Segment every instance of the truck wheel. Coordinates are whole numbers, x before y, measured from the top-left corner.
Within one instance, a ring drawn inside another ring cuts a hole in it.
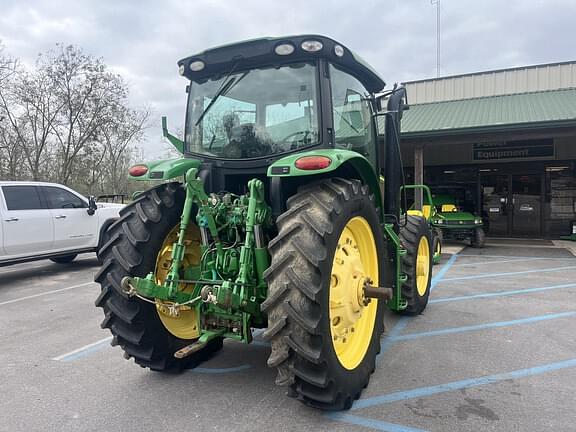
[[[65,264],[70,263],[76,258],[78,254],[71,254],[69,255],[62,256],[51,258],[50,259],[50,260],[56,263],[61,264]]]
[[[333,178],[303,186],[287,203],[288,210],[277,219],[278,235],[270,242],[271,264],[265,275],[270,292],[261,309],[268,314],[268,327],[263,336],[271,342],[272,350],[267,365],[277,368],[276,384],[290,387],[290,395],[313,407],[328,410],[348,409],[366,386],[375,367],[375,359],[380,349],[380,337],[383,331],[384,301],[364,299],[363,285],[370,280],[378,286],[384,271],[384,244],[373,197],[367,188],[358,181]]]
[[[108,240],[99,251],[98,255],[105,263],[94,278],[101,286],[101,293],[96,301],[96,306],[104,308],[105,317],[101,326],[110,330],[114,337],[111,345],[120,345],[127,358],[133,357],[140,366],[160,371],[193,367],[205,360],[222,347],[222,339],[214,339],[203,349],[183,359],[176,359],[173,355],[176,351],[196,341],[198,331],[191,316],[192,311],[182,311],[178,317],[171,317],[165,313],[163,307],[145,302],[135,297],[128,298],[121,289],[121,279],[126,276],[144,276],[154,271],[159,282],[165,277],[172,245],[182,211],[185,193],[180,184],[170,183],[161,185],[142,193],[132,203],[121,210],[119,219],[107,229]],[[198,229],[191,223],[187,240],[185,264],[197,264],[199,259]]]
[[[484,247],[485,241],[485,234],[483,229],[481,228],[476,228],[474,234],[474,236],[471,242],[471,246],[475,248],[480,248]]]
[[[407,307],[398,313],[409,315],[418,315],[426,308],[430,292],[432,265],[431,235],[429,227],[425,219],[421,217],[408,215],[405,226],[401,227],[400,232],[400,239],[407,252],[402,258],[402,270],[407,276],[407,280],[402,286],[402,296],[407,302]]]

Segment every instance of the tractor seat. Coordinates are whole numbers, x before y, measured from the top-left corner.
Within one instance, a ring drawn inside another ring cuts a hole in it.
[[[431,213],[431,206],[429,205],[423,205],[421,210],[411,209],[406,212],[410,215],[417,216],[424,217],[427,221],[430,217]]]

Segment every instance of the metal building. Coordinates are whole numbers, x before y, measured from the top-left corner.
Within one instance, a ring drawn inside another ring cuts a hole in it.
[[[408,182],[425,183],[436,189],[448,190],[457,198],[461,206],[483,216],[489,236],[551,238],[570,234],[576,215],[576,61],[482,72],[406,83],[410,107],[403,118],[402,131],[403,158],[407,169]]]

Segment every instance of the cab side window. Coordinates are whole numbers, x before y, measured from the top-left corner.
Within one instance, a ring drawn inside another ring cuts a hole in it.
[[[357,79],[335,66],[330,65],[331,86],[333,110],[333,119],[336,147],[355,151],[363,155],[375,165],[375,147],[374,140],[375,140],[370,102],[366,98],[370,95],[361,83]]]
[[[62,209],[85,208],[87,207],[86,203],[81,199],[77,196],[66,190],[56,187],[43,187],[42,189],[48,203],[48,207],[51,209]]]
[[[35,210],[44,209],[36,186],[22,186],[3,186],[2,189],[5,199],[7,207],[7,210]]]

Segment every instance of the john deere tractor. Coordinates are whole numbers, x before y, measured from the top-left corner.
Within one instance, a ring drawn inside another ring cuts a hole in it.
[[[431,268],[431,233],[424,217],[400,214],[401,164],[399,154],[400,121],[406,102],[405,88],[396,87],[384,93],[385,83],[374,70],[344,45],[324,36],[308,35],[252,40],[214,48],[178,61],[179,71],[189,82],[184,141],[163,130],[166,137],[183,154],[183,158],[142,163],[129,168],[131,180],[160,180],[160,184],[139,194],[107,232],[109,240],[98,253],[104,263],[96,278],[103,290],[95,303],[104,310],[103,327],[109,328],[126,357],[151,370],[164,371],[194,367],[221,349],[226,338],[250,344],[256,329],[264,329],[262,336],[272,344],[268,365],[277,370],[276,384],[289,387],[288,394],[323,410],[347,409],[367,385],[379,351],[385,309],[408,315],[421,314],[428,302]],[[378,140],[377,117],[382,115],[385,128],[384,139]]]

